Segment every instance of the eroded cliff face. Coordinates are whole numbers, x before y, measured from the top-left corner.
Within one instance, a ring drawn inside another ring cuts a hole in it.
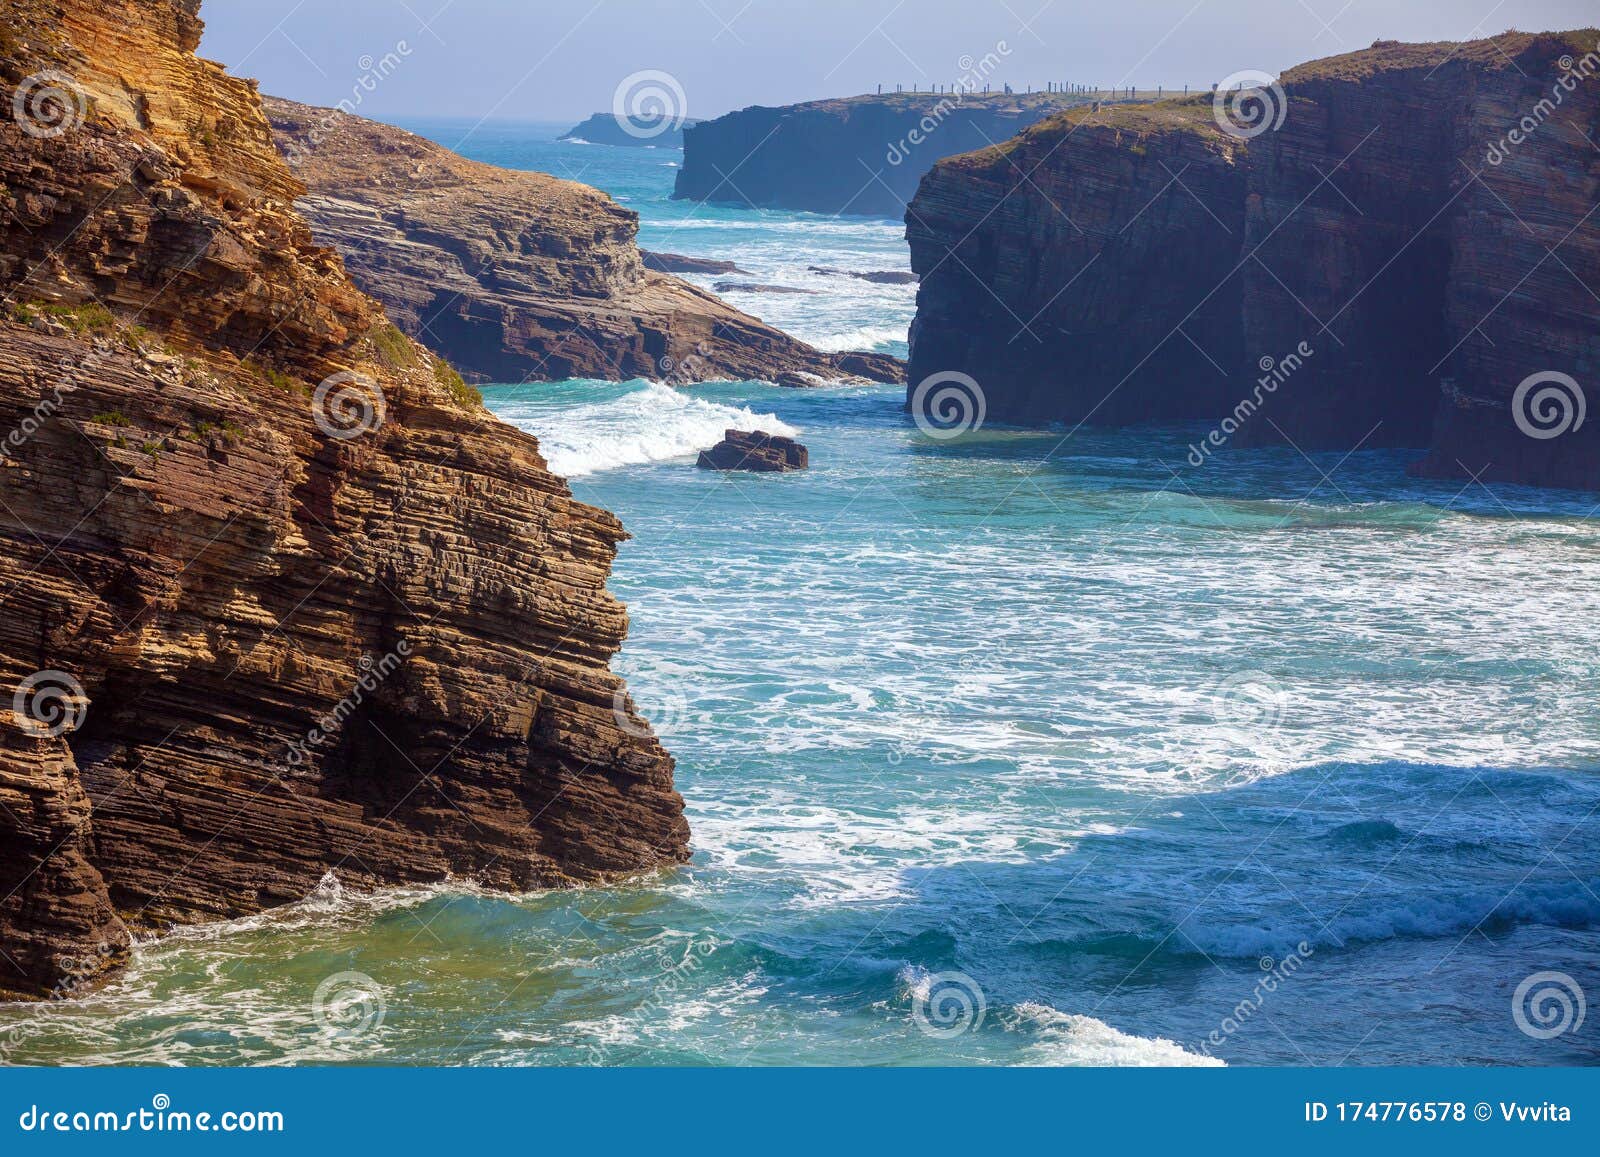
[[[961,369],[981,382],[992,412],[1012,421],[1227,419],[1219,446],[1290,441],[1308,450],[1385,445],[1428,449],[1422,472],[1600,489],[1600,428],[1575,421],[1600,388],[1600,32],[1561,34],[1511,34],[1467,44],[1382,45],[1292,69],[1264,97],[1264,124],[1221,133],[1209,100],[1080,114],[1041,125],[1004,150],[946,161],[929,175],[906,215],[915,268],[924,276],[911,349],[910,388],[932,372]],[[1104,370],[1106,340],[1124,341],[1139,368],[1126,380]],[[1151,133],[1140,119],[1189,114],[1191,133]],[[1095,252],[1102,258],[1067,287],[1056,253],[1073,269]],[[1151,170],[1144,199],[1125,195],[1135,173]],[[1011,339],[1036,312],[1056,323]],[[1026,182],[1003,159],[1012,151],[1028,158]],[[983,272],[1000,268],[1000,309]],[[1110,332],[1100,326],[1105,314],[1135,319]],[[1029,248],[1051,252],[1029,272]],[[1230,178],[1214,181],[1225,156]]]
[[[0,684],[11,698],[0,719],[0,992],[41,997],[91,985],[125,960],[130,932],[247,913],[305,896],[329,870],[356,887],[467,876],[512,890],[607,878],[684,860],[688,836],[668,757],[607,667],[626,630],[626,613],[604,586],[623,529],[611,514],[577,502],[546,466],[533,439],[492,419],[445,365],[394,329],[290,206],[303,189],[280,162],[253,86],[192,55],[201,31],[193,0],[12,0],[0,57],[7,108],[20,90],[24,115],[0,123],[0,386]]]
[[[309,191],[298,203],[319,240],[338,248],[355,282],[382,302],[398,326],[449,359],[470,379],[511,383],[580,377],[682,381],[758,378],[796,385],[855,379],[903,381],[903,365],[886,355],[822,353],[678,278],[646,269],[636,244],[638,216],[592,187],[538,173],[508,170],[470,161],[406,131],[332,110],[267,97],[266,106],[282,150]]]
[[[1031,124],[1092,99],[1070,94],[1012,94],[975,92],[964,94],[895,93],[818,101],[779,107],[754,106],[685,128],[683,165],[676,178],[674,198],[835,214],[900,217],[924,173],[942,158],[999,143]]]
[[[1214,126],[1208,102],[1121,107],[1109,114],[1085,110],[1051,121],[999,146],[941,163],[925,180],[906,218],[914,268],[922,280],[912,332],[914,383],[942,369],[970,373],[984,390],[991,419],[1009,422],[1134,422],[1158,413],[1173,417],[1205,417],[1219,412],[1227,384],[1211,363],[1238,364],[1243,346],[1237,307],[1237,250],[1243,226],[1244,182],[1240,143]],[[1208,297],[1194,292],[1200,285],[1217,287]]]

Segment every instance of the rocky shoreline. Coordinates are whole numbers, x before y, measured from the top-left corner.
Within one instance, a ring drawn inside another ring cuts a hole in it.
[[[1600,286],[1600,232],[1592,215],[1600,190],[1593,139],[1600,121],[1600,32],[1554,34],[1513,33],[1465,44],[1392,44],[1300,66],[1243,99],[1245,110],[1206,98],[1075,111],[1038,125],[1000,146],[943,161],[927,175],[906,214],[913,265],[922,280],[911,341],[908,405],[929,374],[960,372],[978,381],[992,418],[1021,424],[1201,420],[1217,423],[1199,458],[1228,445],[1291,443],[1306,450],[1386,446],[1426,449],[1419,473],[1600,489],[1600,424],[1581,422],[1586,397],[1600,391],[1600,333],[1593,287]],[[1547,423],[1530,410],[1542,395]]]
[[[198,0],[25,0],[11,4],[0,68],[8,93],[49,73],[57,87],[0,124],[1,425],[7,433],[0,471],[0,681],[14,697],[0,724],[0,995],[68,996],[97,984],[126,961],[131,935],[253,913],[306,896],[329,872],[355,888],[460,878],[512,890],[613,879],[685,861],[689,836],[669,757],[608,667],[627,630],[626,611],[605,586],[623,528],[612,514],[575,501],[530,437],[492,418],[449,366],[394,328],[291,206],[305,191],[278,157],[255,87],[198,58]]]
[[[662,259],[647,260],[636,245],[638,217],[597,189],[538,173],[508,170],[474,162],[404,130],[337,112],[270,97],[264,101],[279,145],[308,191],[296,201],[319,241],[338,249],[354,283],[382,303],[397,326],[449,360],[472,382],[525,382],[584,377],[618,381],[638,377],[674,382],[763,379],[789,385],[849,381],[902,382],[903,364],[886,354],[822,352],[738,310],[706,291],[659,269]]]

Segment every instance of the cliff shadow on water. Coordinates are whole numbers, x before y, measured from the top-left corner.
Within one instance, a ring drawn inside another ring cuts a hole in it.
[[[975,1058],[984,1054],[984,1039],[1023,1028],[1063,1046],[1085,1047],[1108,1024],[1125,1033],[1175,1042],[1191,1052],[1244,1064],[1591,1064],[1600,1059],[1600,1026],[1588,1023],[1556,1043],[1524,1034],[1513,1014],[1513,991],[1541,959],[1556,962],[1589,992],[1599,980],[1600,847],[1581,837],[1582,816],[1600,801],[1592,774],[1393,763],[1325,763],[1258,779],[1243,771],[1220,789],[1150,803],[1133,823],[1080,838],[1061,856],[1008,863],[977,861],[904,872],[905,899],[860,952],[934,987],[927,997],[938,1010],[941,986],[955,1009],[986,1008],[986,1023],[950,1046]]]

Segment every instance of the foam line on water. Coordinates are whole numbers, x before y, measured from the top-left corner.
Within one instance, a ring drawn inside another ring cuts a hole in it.
[[[553,472],[568,477],[689,456],[720,441],[726,429],[758,430],[791,437],[800,431],[771,413],[757,413],[748,408],[720,404],[659,383],[641,383],[638,388],[613,399],[559,408],[512,406],[500,412],[509,422],[537,436]]]

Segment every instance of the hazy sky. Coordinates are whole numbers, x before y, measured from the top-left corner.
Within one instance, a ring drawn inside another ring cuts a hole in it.
[[[1506,31],[1581,27],[1599,22],[1595,0],[1092,0],[396,0],[205,0],[203,54],[261,82],[263,91],[327,106],[358,95],[360,113],[380,119],[425,115],[569,121],[609,108],[623,78],[648,70],[670,75],[657,89],[682,93],[687,116],[708,117],[751,104],[777,104],[874,90],[875,86],[949,84],[990,58],[995,85],[1065,80],[1103,86],[1205,86],[1241,69],[1277,73],[1302,60],[1364,48],[1376,39],[1464,39]]]

